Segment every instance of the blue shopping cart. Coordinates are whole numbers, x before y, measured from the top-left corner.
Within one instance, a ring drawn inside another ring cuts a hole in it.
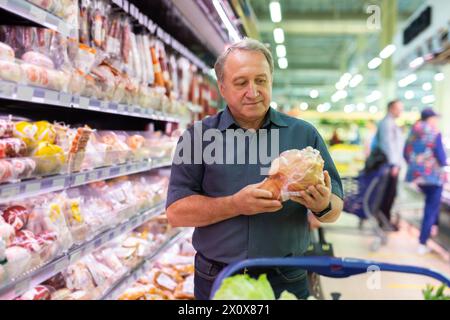
[[[368,172],[361,172],[357,177],[343,177],[342,181],[344,192],[344,212],[356,215],[361,220],[359,225],[362,230],[363,221],[368,221],[376,238],[371,247],[372,250],[377,250],[382,245],[387,244],[387,238],[386,234],[380,226],[380,222],[389,230],[390,223],[382,213],[381,215],[380,208],[383,200],[391,169],[391,165],[384,165],[375,170]]]
[[[435,279],[449,287],[450,287],[450,278],[438,272],[425,268],[414,266],[390,264],[381,262],[366,260],[347,258],[323,257],[299,257],[277,258],[263,258],[243,260],[229,265],[220,272],[213,285],[210,297],[212,299],[224,280],[244,269],[259,267],[297,267],[322,276],[333,278],[348,278],[352,276],[363,274],[373,271],[404,273],[430,277]]]

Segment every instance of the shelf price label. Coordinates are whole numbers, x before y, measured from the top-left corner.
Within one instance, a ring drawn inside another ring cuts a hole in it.
[[[19,85],[17,89],[17,97],[22,100],[29,101],[31,101],[33,97],[33,88],[26,86]]]
[[[30,4],[30,14],[35,17],[38,22],[40,23],[44,23],[46,18],[47,13],[43,10],[35,6]]]
[[[13,96],[15,89],[15,84],[2,81],[0,83],[0,95],[4,95],[3,96],[9,97]]]
[[[61,104],[65,106],[69,106],[71,104],[72,100],[72,96],[69,94],[64,92],[60,92],[60,100]],[[80,99],[81,101],[81,96]]]
[[[58,96],[58,92],[50,90],[45,90],[44,96],[45,102],[47,102],[53,104],[58,103],[59,101]]]
[[[31,284],[31,280],[29,277],[21,281],[14,286],[14,291],[16,296],[18,296],[30,289]]]
[[[85,183],[86,179],[86,174],[82,173],[83,174],[79,174],[75,176],[74,186],[75,184],[75,186],[80,185]]]
[[[58,273],[66,269],[69,265],[69,259],[65,257],[60,261],[56,262],[54,265],[54,272],[57,273]]]
[[[41,190],[41,182],[35,182],[31,181],[25,185],[25,193],[33,193],[37,192]]]

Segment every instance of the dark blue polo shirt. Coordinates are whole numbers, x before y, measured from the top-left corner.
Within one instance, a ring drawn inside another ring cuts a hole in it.
[[[193,195],[202,195],[210,197],[220,197],[232,195],[248,185],[260,182],[266,177],[261,172],[270,167],[270,163],[258,159],[257,163],[251,161],[252,156],[249,152],[252,141],[257,143],[259,151],[265,145],[272,160],[280,154],[271,154],[270,140],[278,134],[279,153],[291,149],[302,149],[309,146],[319,150],[325,162],[324,169],[329,171],[332,183],[332,193],[343,199],[342,185],[337,171],[323,140],[315,128],[307,122],[286,115],[270,108],[261,129],[253,133],[246,131],[247,137],[244,148],[234,144],[234,150],[228,150],[230,140],[226,133],[239,128],[227,106],[224,111],[203,120],[200,125],[189,128],[180,139],[175,156],[179,160],[183,157],[191,159],[190,163],[180,163],[175,159],[172,168],[166,207],[183,198]],[[305,252],[310,242],[310,237],[307,219],[307,208],[297,203],[290,200],[283,202],[283,208],[275,213],[265,213],[249,216],[242,215],[210,225],[196,228],[193,237],[193,244],[196,250],[208,258],[219,262],[228,263],[248,258],[298,256]],[[201,156],[211,142],[217,138],[226,150],[211,153],[224,160],[220,163],[212,163],[204,160]],[[209,137],[209,141],[199,141],[201,136],[211,128],[217,134],[215,139]],[[191,155],[182,148],[190,145]],[[278,129],[276,135],[272,129]]]

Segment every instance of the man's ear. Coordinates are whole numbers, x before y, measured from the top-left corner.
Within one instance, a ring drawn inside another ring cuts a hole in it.
[[[223,99],[224,97],[224,93],[223,95],[224,90],[224,86],[223,82],[219,81],[217,82],[219,90],[219,91],[222,97]]]

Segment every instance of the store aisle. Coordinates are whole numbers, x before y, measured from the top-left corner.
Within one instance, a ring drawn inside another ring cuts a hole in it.
[[[362,230],[358,230],[358,217],[344,213],[336,223],[325,227],[327,241],[333,244],[335,255],[339,257],[347,257],[372,260],[382,262],[405,265],[413,265],[433,269],[450,277],[450,268],[448,252],[444,251],[432,243],[433,252],[424,255],[417,254],[418,236],[418,229],[402,220],[400,224],[400,231],[389,234],[387,244],[376,251],[370,251],[371,245],[375,238],[367,225]],[[340,295],[340,299],[423,299],[421,291],[428,284],[437,284],[433,279],[414,275],[385,272],[378,277],[370,273],[345,279],[322,278],[322,285],[326,299],[330,299],[332,293]]]

